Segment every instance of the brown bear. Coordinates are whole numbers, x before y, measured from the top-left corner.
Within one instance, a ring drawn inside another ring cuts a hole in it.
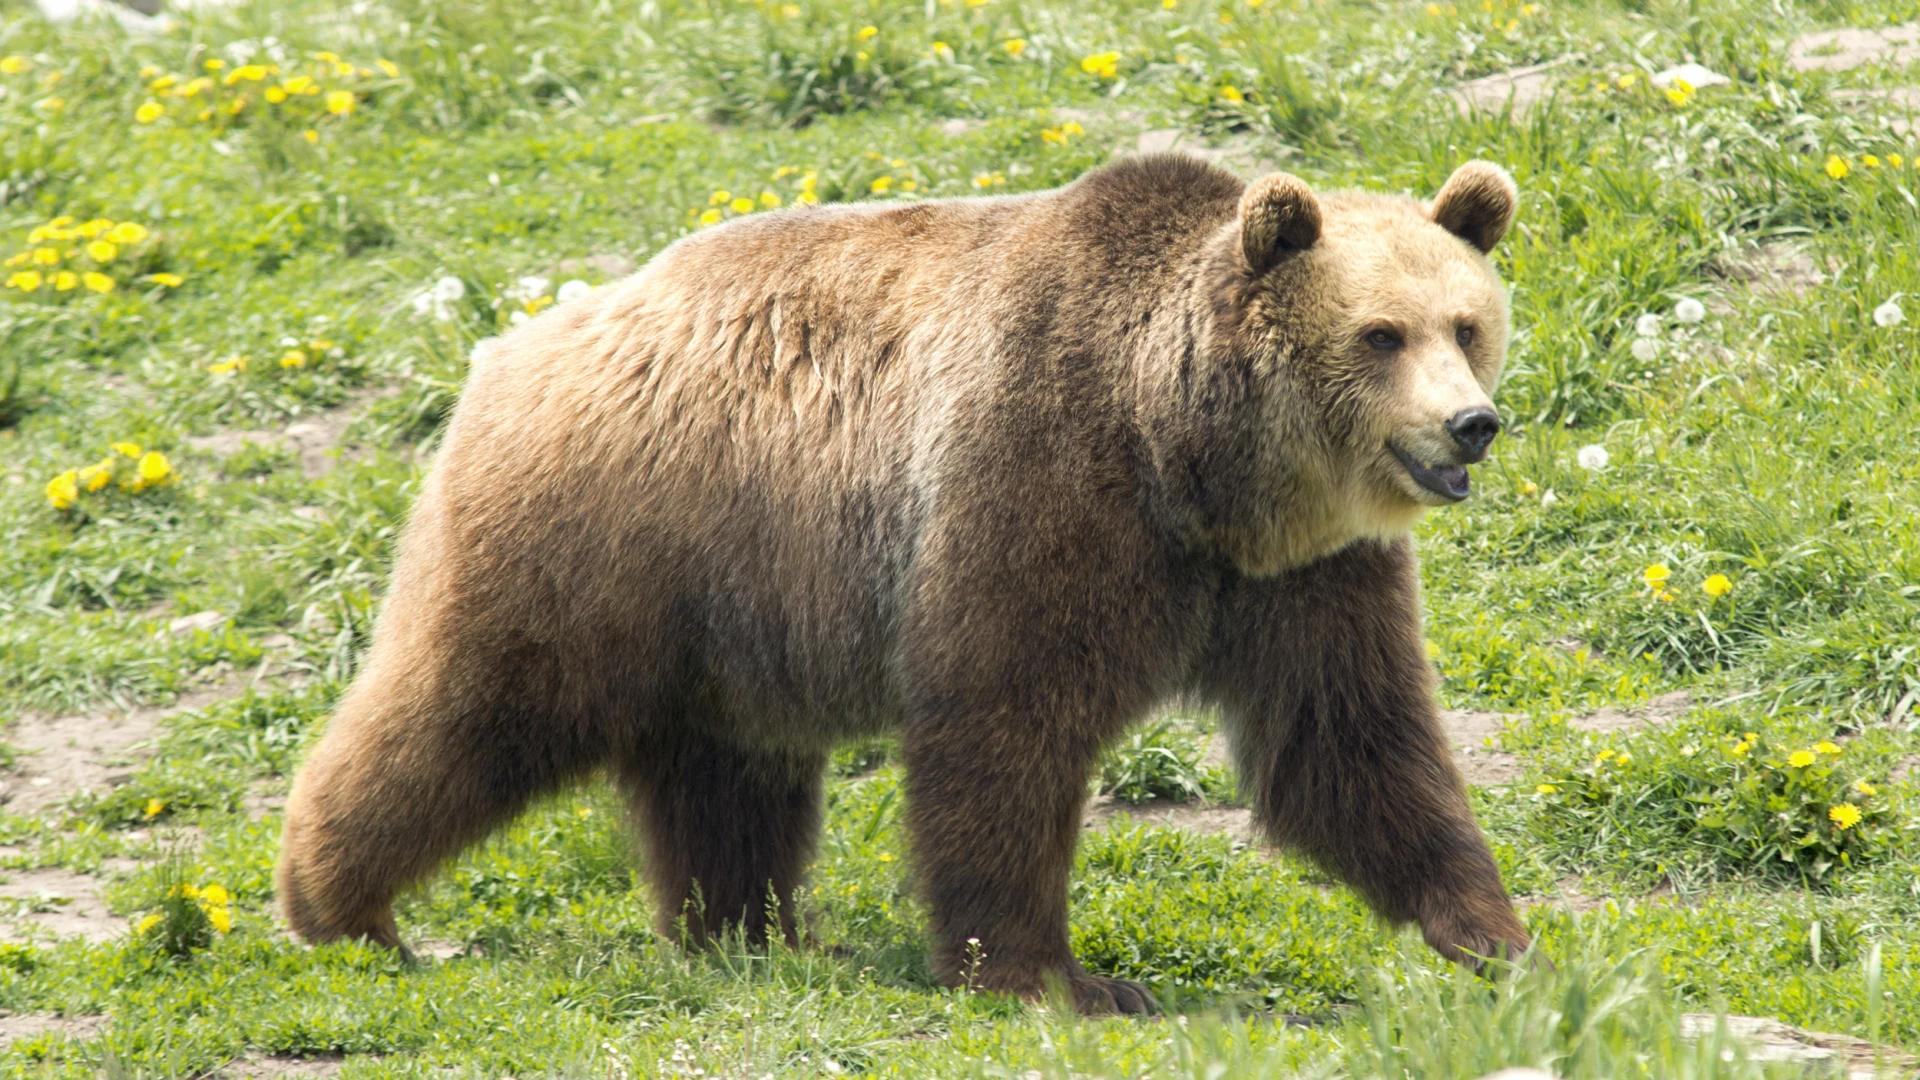
[[[1408,530],[1424,508],[1461,500],[1500,423],[1488,400],[1503,363],[1510,317],[1487,254],[1508,227],[1517,193],[1502,169],[1470,162],[1430,202],[1360,193],[1318,193],[1285,173],[1251,183],[1190,157],[1148,156],[1107,165],[1058,190],[1007,197],[804,208],[747,217],[678,241],[630,278],[527,322],[475,366],[408,523],[365,665],[297,779],[288,807],[277,889],[290,928],[312,942],[357,935],[398,948],[394,895],[553,787],[605,767],[632,801],[662,921],[702,940],[729,927],[794,936],[793,899],[820,827],[823,763],[836,743],[889,731],[901,738],[911,840],[931,922],[935,977],[1031,996],[1062,983],[1086,1012],[1151,1010],[1142,986],[1086,972],[1069,949],[1067,886],[1092,768],[1102,747],[1171,696],[1217,705],[1260,825],[1273,840],[1320,860],[1390,920],[1417,920],[1433,947],[1456,960],[1508,954],[1527,945],[1439,730]]]

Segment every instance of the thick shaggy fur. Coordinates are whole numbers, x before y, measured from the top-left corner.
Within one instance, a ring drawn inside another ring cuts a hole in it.
[[[278,888],[288,924],[309,941],[360,935],[397,947],[394,895],[556,785],[606,767],[630,793],[665,926],[685,915],[696,938],[742,923],[750,935],[793,934],[791,903],[819,828],[823,758],[838,741],[897,730],[907,759],[908,822],[933,925],[933,970],[957,981],[978,938],[984,985],[1031,996],[1062,980],[1086,1011],[1150,1009],[1144,989],[1084,972],[1068,949],[1066,889],[1091,767],[1101,747],[1169,696],[1187,694],[1221,706],[1262,826],[1351,881],[1385,917],[1418,921],[1435,947],[1456,958],[1525,946],[1438,729],[1407,530],[1423,503],[1382,439],[1430,440],[1446,388],[1484,400],[1504,355],[1505,299],[1481,253],[1505,230],[1512,185],[1488,165],[1461,182],[1471,198],[1318,197],[1291,176],[1242,181],[1191,159],[1152,156],[1105,167],[1060,190],[1023,197],[808,209],[752,217],[680,241],[632,278],[529,322],[477,364],[411,517],[366,664],[298,778],[288,809]],[[1474,318],[1480,336],[1464,355],[1422,328],[1439,318]],[[1379,318],[1405,329],[1406,348],[1389,357],[1353,344]]]

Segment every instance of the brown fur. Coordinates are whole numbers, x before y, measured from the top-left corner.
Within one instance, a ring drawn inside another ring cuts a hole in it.
[[[1221,705],[1260,821],[1273,837],[1324,861],[1390,919],[1416,920],[1444,954],[1490,954],[1526,945],[1438,732],[1407,527],[1430,501],[1385,448],[1389,438],[1433,462],[1445,410],[1491,389],[1505,351],[1506,301],[1476,245],[1504,228],[1512,206],[1485,197],[1493,167],[1469,165],[1443,231],[1416,201],[1358,194],[1316,195],[1291,176],[1253,185],[1187,158],[1149,157],[1107,166],[1058,191],[1009,198],[809,209],[751,217],[679,242],[634,277],[526,324],[476,366],[409,523],[366,665],[298,779],[288,809],[278,887],[288,923],[310,941],[359,935],[397,947],[392,897],[558,783],[609,766],[635,804],[663,924],[686,914],[696,939],[739,924],[752,936],[793,932],[791,902],[819,825],[823,755],[839,740],[897,729],[906,756],[909,824],[932,921],[936,975],[958,981],[977,938],[984,985],[1031,996],[1062,980],[1086,1011],[1151,1009],[1144,989],[1084,972],[1068,949],[1066,889],[1091,767],[1101,747],[1167,697],[1186,693]],[[1405,339],[1391,354],[1360,344],[1376,324]],[[1471,348],[1453,345],[1462,320],[1478,328]]]

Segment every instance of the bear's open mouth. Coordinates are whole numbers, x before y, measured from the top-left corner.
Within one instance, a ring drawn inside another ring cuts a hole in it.
[[[1429,466],[1419,461],[1389,441],[1388,449],[1405,468],[1414,481],[1424,489],[1450,501],[1461,501],[1470,495],[1470,477],[1467,467],[1460,465],[1447,465]]]

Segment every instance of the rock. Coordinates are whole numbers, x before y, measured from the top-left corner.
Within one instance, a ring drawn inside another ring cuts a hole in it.
[[[1661,71],[1651,76],[1651,81],[1655,87],[1665,89],[1678,80],[1683,80],[1696,90],[1730,84],[1730,78],[1696,63],[1687,63]]]
[[[208,610],[174,618],[168,624],[168,633],[177,636],[183,636],[202,631],[210,633],[226,623],[227,618],[223,613]]]
[[[1920,1066],[1920,1060],[1899,1051],[1882,1048],[1852,1036],[1805,1031],[1771,1019],[1739,1016],[1716,1017],[1710,1014],[1691,1013],[1681,1016],[1680,1029],[1681,1038],[1696,1041],[1713,1036],[1723,1022],[1729,1038],[1744,1045],[1749,1061],[1765,1063],[1793,1063],[1818,1067],[1808,1070],[1809,1075],[1843,1077],[1847,1080],[1873,1080],[1878,1076],[1896,1075],[1909,1076]]]
[[[1907,23],[1878,29],[1844,28],[1807,34],[1795,39],[1788,47],[1788,65],[1798,71],[1816,70],[1843,71],[1878,62],[1893,65],[1905,65],[1920,59],[1920,23]]]

